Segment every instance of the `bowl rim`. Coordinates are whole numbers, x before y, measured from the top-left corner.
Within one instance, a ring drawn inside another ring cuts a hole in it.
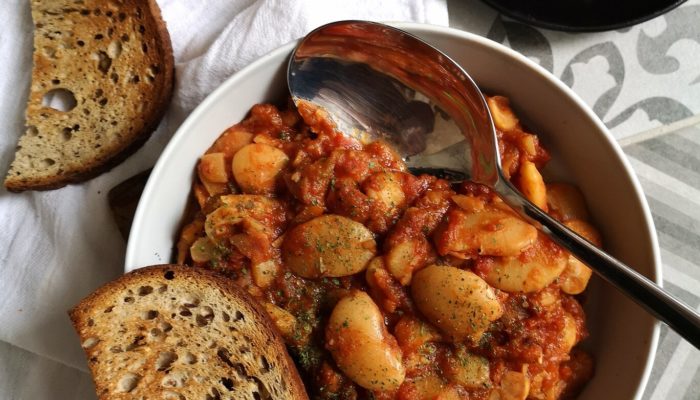
[[[521,63],[553,85],[571,99],[585,115],[599,129],[596,134],[600,134],[619,160],[625,175],[632,185],[634,194],[641,207],[653,258],[652,280],[661,286],[663,282],[659,247],[657,235],[649,206],[637,177],[621,147],[604,124],[584,101],[576,93],[547,70],[523,55],[501,44],[481,36],[454,28],[429,24],[409,22],[390,22],[384,23],[406,31],[421,38],[421,33],[442,35],[472,42],[496,52],[501,52]],[[180,147],[180,143],[192,132],[192,127],[211,105],[219,101],[223,94],[229,91],[231,87],[246,79],[270,59],[285,54],[290,54],[300,39],[296,39],[277,48],[259,58],[226,79],[197,106],[177,129],[159,157],[144,188],[133,219],[126,248],[124,271],[128,272],[138,268],[136,247],[133,243],[137,243],[142,239],[140,233],[146,210],[146,203],[152,202],[153,194],[163,175],[167,170],[165,166],[175,150]],[[634,399],[641,399],[649,379],[656,355],[660,333],[660,321],[654,320],[651,337],[647,347],[646,363]]]

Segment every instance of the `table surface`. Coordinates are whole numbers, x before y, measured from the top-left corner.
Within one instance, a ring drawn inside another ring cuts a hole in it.
[[[511,47],[536,61],[575,90],[609,127],[622,146],[638,176],[650,206],[660,241],[664,287],[694,308],[700,310],[700,51],[700,0],[692,0],[670,13],[634,27],[609,32],[573,34],[536,29],[502,17],[479,0],[447,0],[451,26],[482,35]],[[0,386],[3,397],[15,399],[94,398],[92,382],[87,373],[0,341]],[[700,352],[662,325],[656,360],[643,399],[672,399],[695,400],[700,399]],[[37,379],[46,376],[56,377],[52,381],[61,383],[47,387]]]

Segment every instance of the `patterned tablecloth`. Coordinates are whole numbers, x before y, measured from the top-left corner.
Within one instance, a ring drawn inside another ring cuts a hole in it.
[[[619,140],[637,173],[650,205],[659,236],[665,288],[695,308],[700,308],[700,0],[691,0],[667,14],[633,27],[609,32],[574,34],[537,29],[502,17],[479,0],[448,0],[451,26],[482,35],[509,46],[533,59],[575,90],[594,110]],[[92,398],[94,394],[89,376],[85,373],[0,341],[0,367],[12,365],[12,370],[0,373],[0,387],[17,387],[11,396],[18,398]],[[700,399],[700,352],[662,325],[658,352],[644,399]],[[60,384],[47,387],[31,377],[53,376]],[[17,382],[33,382],[35,385],[18,385]]]
[[[564,33],[535,28],[503,17],[482,2],[475,0],[448,0],[451,26],[482,35],[513,48],[537,62],[564,82],[588,103],[618,139],[637,174],[649,203],[660,242],[664,287],[691,306],[700,310],[700,0],[691,0],[669,13],[633,27],[601,33]],[[662,324],[659,346],[650,379],[643,398],[656,400],[671,399],[700,400],[700,352]]]

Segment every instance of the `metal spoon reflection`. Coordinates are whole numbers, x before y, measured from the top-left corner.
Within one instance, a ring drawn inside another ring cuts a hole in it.
[[[519,214],[656,317],[666,323],[696,347],[700,349],[700,315],[642,275],[593,245],[548,215],[525,198],[503,175],[495,130],[485,99],[477,86],[465,71],[448,57],[423,41],[401,30],[382,24],[360,21],[341,21],[322,26],[306,36],[297,47],[291,57],[288,70],[288,84],[294,102],[307,101],[326,110],[342,133],[350,136],[361,133],[373,140],[381,139],[391,143],[404,158],[412,171],[437,174],[456,180],[470,179],[490,187]],[[444,143],[444,149],[430,148],[431,143]]]

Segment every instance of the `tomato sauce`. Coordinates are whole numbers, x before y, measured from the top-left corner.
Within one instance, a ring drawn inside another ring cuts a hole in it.
[[[488,188],[471,182],[451,183],[428,175],[414,176],[387,143],[377,142],[364,145],[337,133],[322,111],[310,108],[298,110],[290,103],[283,111],[270,104],[255,105],[246,119],[226,130],[205,154],[215,155],[201,160],[192,192],[196,210],[183,229],[177,246],[179,262],[223,272],[263,304],[283,336],[313,399],[482,399],[515,398],[555,399],[573,397],[592,376],[593,360],[576,345],[587,336],[584,313],[576,296],[562,291],[556,278],[566,268],[568,255],[552,242],[514,223],[514,216]],[[455,343],[440,327],[440,322],[427,319],[412,296],[411,285],[416,272],[429,265],[452,266],[486,281],[502,313],[484,332],[476,332],[467,339]],[[360,292],[367,293],[380,312],[384,332],[376,345],[400,353],[400,382],[390,382],[377,391],[381,376],[361,385],[349,378],[368,371],[344,371],[339,366],[354,353],[365,351],[363,342],[357,340],[364,327],[346,327],[354,333],[330,332],[327,327],[338,302]],[[517,124],[511,130],[497,132],[506,174],[517,183],[521,165],[527,160],[541,169],[549,158],[536,137]],[[515,256],[483,254],[493,247],[482,241],[511,226],[524,243]],[[534,265],[532,274],[522,278],[536,286],[538,290],[518,291],[500,290],[498,279],[510,280],[502,271],[521,265]],[[296,228],[327,215],[339,216],[337,243],[325,239],[331,232],[290,233]],[[480,225],[468,241],[449,219],[457,210],[468,218],[489,214],[494,219]],[[359,272],[344,276],[333,268],[337,257],[346,254],[350,263],[368,251],[373,258]],[[255,144],[269,162],[250,172],[235,157],[242,149]],[[302,278],[283,252],[283,248],[302,249],[301,261],[317,257],[303,267],[314,269],[316,278]],[[515,118],[506,101],[498,98],[499,113]],[[334,341],[342,339],[354,345],[336,351]],[[245,193],[238,184],[243,173],[250,184]],[[355,237],[346,250],[340,243]]]

